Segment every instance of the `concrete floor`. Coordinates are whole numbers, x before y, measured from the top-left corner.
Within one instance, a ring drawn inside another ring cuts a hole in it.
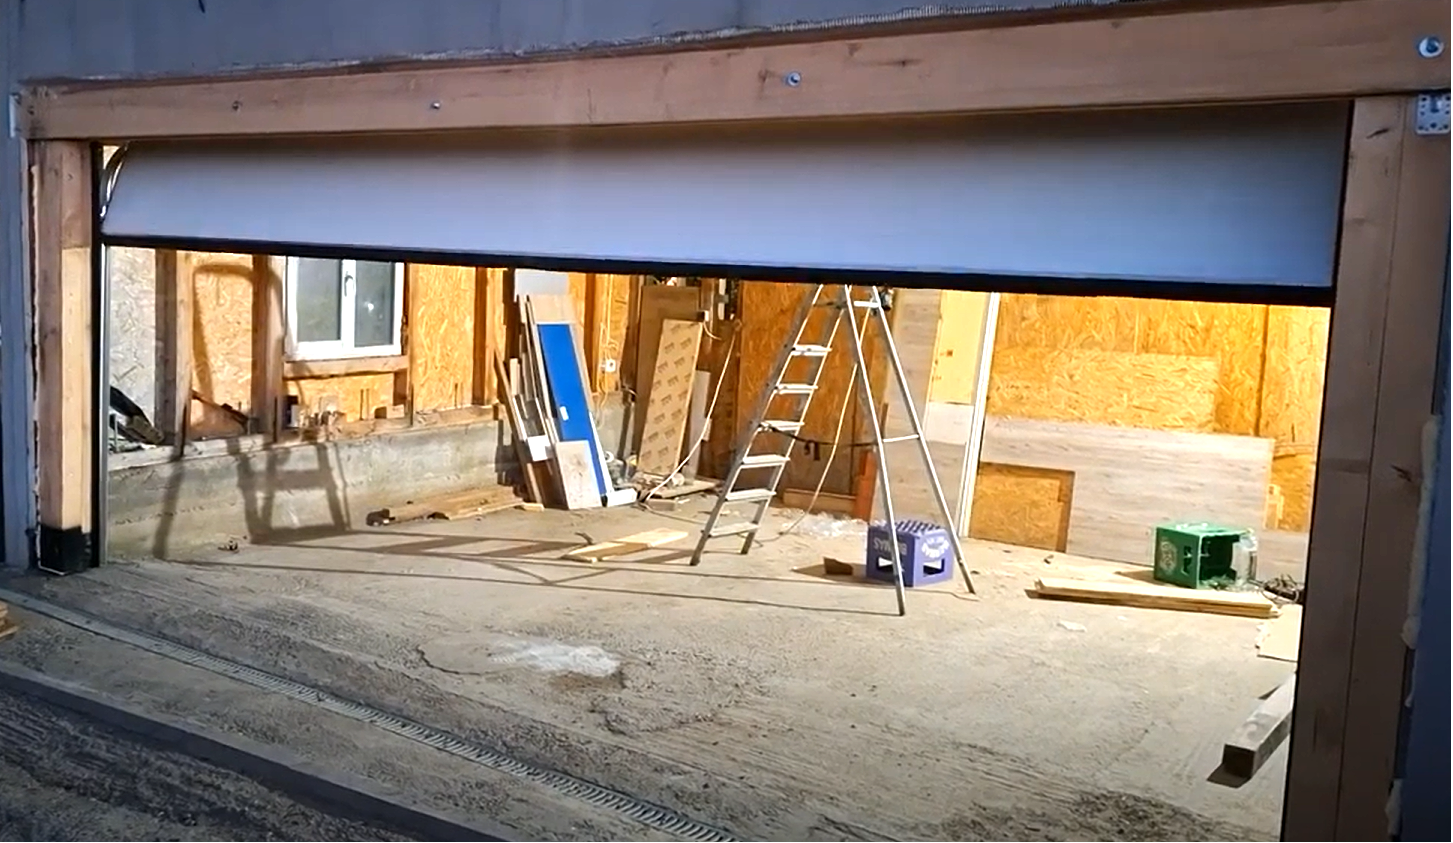
[[[11,584],[122,623],[131,624],[488,742],[519,757],[650,799],[749,839],[1274,839],[1278,833],[1286,749],[1240,789],[1210,782],[1222,741],[1293,666],[1256,657],[1258,620],[1030,599],[1024,592],[1036,576],[1084,573],[1072,558],[979,542],[967,548],[981,596],[968,599],[960,583],[909,593],[909,617],[897,618],[892,588],[821,577],[822,555],[861,560],[861,534],[826,538],[764,531],[765,543],[746,557],[722,552],[689,569],[679,543],[600,566],[564,561],[559,556],[578,544],[676,524],[690,534],[700,515],[617,511],[501,513],[466,522],[423,522],[202,554],[173,562],[138,560],[65,580],[31,579]],[[623,840],[633,833],[592,816],[584,827],[561,820],[561,805],[512,794],[507,822],[529,839],[566,839],[576,828]],[[13,645],[30,666],[123,679],[68,649],[34,643]],[[290,741],[287,723],[275,723],[273,740]]]

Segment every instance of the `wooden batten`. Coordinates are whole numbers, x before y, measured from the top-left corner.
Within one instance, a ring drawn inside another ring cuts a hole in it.
[[[1031,25],[987,26],[984,19],[965,19],[958,31],[843,36],[832,32],[810,33],[801,42],[682,51],[659,47],[651,53],[369,72],[343,71],[256,78],[132,84],[76,83],[28,91],[18,110],[21,131],[29,138],[145,138],[655,124],[917,115],[1353,96],[1448,87],[1448,61],[1421,58],[1416,45],[1427,35],[1449,40],[1448,8],[1445,0],[1347,0],[1342,2],[1262,3],[1091,20],[1040,19]]]
[[[156,425],[166,438],[166,443],[179,449],[185,446],[187,438],[187,423],[192,392],[194,296],[193,257],[191,253],[168,250],[155,250],[156,291],[155,324],[157,348],[156,383]]]
[[[1401,641],[1419,500],[1421,427],[1432,412],[1437,338],[1447,254],[1449,157],[1448,136],[1419,136],[1412,131],[1411,96],[1357,100],[1353,112],[1314,508],[1310,539],[1307,608],[1304,620],[1283,839],[1387,839],[1387,822],[1383,810],[1391,785],[1405,649]]]
[[[285,259],[255,254],[253,262],[251,407],[255,432],[274,439],[283,427],[284,361],[284,325],[283,286],[286,269]]]
[[[92,231],[93,210],[90,149],[86,143],[57,142],[36,144],[33,150],[34,272],[37,337],[37,427],[39,563],[45,569],[63,571],[85,567],[89,561],[92,514],[93,454],[92,325]]]

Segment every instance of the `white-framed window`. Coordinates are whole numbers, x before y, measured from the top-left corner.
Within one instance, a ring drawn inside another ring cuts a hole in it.
[[[287,261],[285,291],[287,358],[294,360],[320,360],[395,355],[402,354],[401,340],[404,264],[372,261],[289,257]]]

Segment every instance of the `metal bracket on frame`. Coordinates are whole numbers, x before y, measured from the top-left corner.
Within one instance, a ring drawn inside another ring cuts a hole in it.
[[[1450,131],[1450,94],[1447,90],[1439,92],[1427,92],[1416,95],[1414,128],[1417,135],[1448,135]]]

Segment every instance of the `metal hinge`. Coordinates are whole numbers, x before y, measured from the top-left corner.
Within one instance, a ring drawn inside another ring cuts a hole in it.
[[[1416,96],[1415,107],[1415,132],[1419,135],[1448,135],[1450,131],[1450,91],[1420,93]]]

